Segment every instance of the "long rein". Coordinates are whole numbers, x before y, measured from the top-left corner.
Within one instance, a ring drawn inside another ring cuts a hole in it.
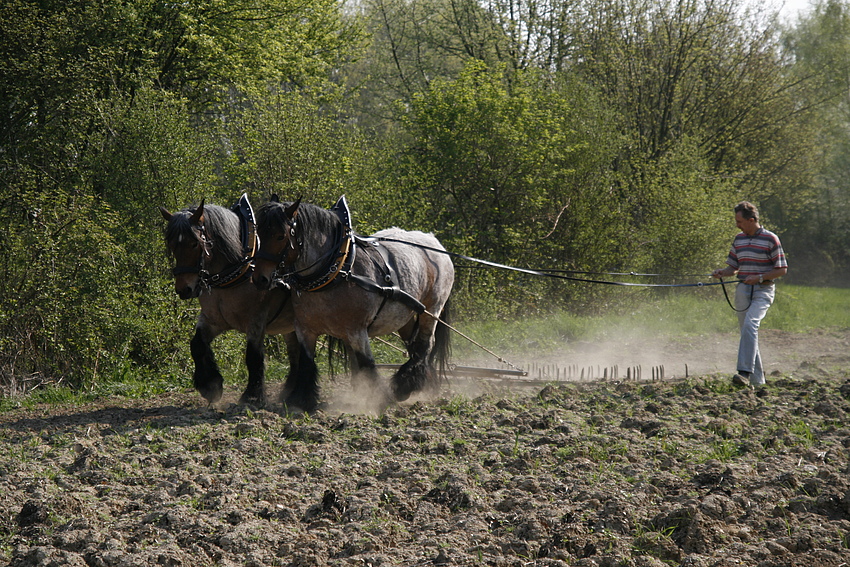
[[[726,286],[739,283],[735,281],[725,281],[721,278],[716,282],[704,282],[673,284],[621,282],[572,276],[565,274],[572,273],[594,275],[629,276],[662,277],[666,274],[639,273],[570,271],[566,270],[548,271],[516,267],[476,258],[434,247],[387,237],[371,237],[377,240],[405,244],[452,257],[495,268],[538,276],[587,283],[628,287],[667,288],[721,286],[727,303],[736,312],[746,311],[749,307],[740,310],[735,307],[729,297]],[[749,301],[752,302],[752,288]]]

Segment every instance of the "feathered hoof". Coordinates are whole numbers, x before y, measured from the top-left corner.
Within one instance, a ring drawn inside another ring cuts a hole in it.
[[[298,410],[308,413],[314,413],[319,407],[318,399],[312,396],[298,395],[300,394],[293,393],[286,397],[283,402],[287,409],[287,411]]]
[[[406,401],[411,395],[424,389],[433,381],[430,379],[432,373],[428,366],[422,361],[407,361],[409,362],[402,366],[393,378],[392,383],[392,387],[394,399],[398,402]]]
[[[223,393],[223,384],[214,382],[213,383],[200,385],[201,384],[195,384],[196,388],[203,398],[207,400],[209,404],[214,404],[220,401]]]
[[[409,399],[415,390],[408,384],[399,385],[395,384],[393,387],[393,397],[395,402],[403,402]]]
[[[239,404],[244,405],[249,405],[260,409],[265,407],[267,402],[265,394],[262,392],[250,392],[246,390],[239,399]]]

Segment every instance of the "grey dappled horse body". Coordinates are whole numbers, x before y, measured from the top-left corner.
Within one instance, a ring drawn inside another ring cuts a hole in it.
[[[247,338],[245,360],[248,370],[248,384],[239,402],[262,406],[266,404],[264,338],[266,334],[285,334],[291,375],[297,365],[298,344],[294,332],[293,320],[294,314],[289,292],[282,290],[261,291],[249,282],[252,269],[250,261],[258,243],[252,230],[249,235],[247,246],[243,238],[243,228],[241,218],[233,210],[203,203],[199,206],[187,208],[172,214],[162,207],[160,212],[168,222],[165,233],[166,243],[177,263],[173,271],[175,279],[175,292],[183,299],[198,297],[201,308],[190,345],[195,367],[193,378],[195,388],[212,404],[222,397],[223,379],[211,348],[212,340],[223,332],[233,329],[245,334]]]
[[[449,349],[449,331],[436,317],[448,319],[448,301],[454,278],[454,266],[438,240],[431,234],[394,228],[383,230],[366,239],[354,235],[339,214],[310,204],[281,203],[274,198],[258,209],[257,226],[262,246],[255,259],[254,282],[263,290],[273,284],[278,270],[282,271],[285,283],[294,290],[295,329],[301,349],[298,370],[294,377],[292,390],[285,402],[309,411],[316,407],[318,400],[318,376],[314,359],[317,339],[321,334],[335,337],[347,345],[347,356],[354,386],[369,386],[380,410],[394,401],[403,401],[415,392],[430,388],[436,389],[439,382],[435,364],[444,367]],[[368,337],[390,334],[397,331],[405,344],[410,358],[392,378],[392,392],[386,391],[380,384]]]

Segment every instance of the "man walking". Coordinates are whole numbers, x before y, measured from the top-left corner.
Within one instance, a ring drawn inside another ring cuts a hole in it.
[[[758,209],[751,203],[744,201],[734,207],[737,227],[742,231],[735,237],[724,268],[714,270],[712,276],[716,278],[728,277],[737,273],[739,282],[736,287],[735,304],[740,326],[740,339],[738,352],[737,371],[732,380],[736,385],[756,387],[765,384],[764,372],[758,345],[758,331],[760,323],[766,314],[775,297],[774,280],[787,274],[787,263],[779,238],[773,233],[760,226]]]

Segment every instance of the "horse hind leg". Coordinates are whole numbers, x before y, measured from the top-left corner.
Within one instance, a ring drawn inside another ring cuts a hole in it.
[[[213,337],[207,329],[198,326],[194,335],[190,342],[190,350],[195,366],[193,377],[194,386],[203,397],[211,404],[218,402],[221,398],[223,391],[223,378],[220,372],[210,345]]]
[[[393,395],[398,402],[407,400],[413,393],[421,391],[436,384],[436,374],[429,355],[431,348],[431,338],[419,336],[415,338],[412,343],[407,346],[410,356],[409,360],[402,365],[393,377],[392,382]]]
[[[417,325],[409,329],[408,350],[410,358],[396,373],[393,378],[393,393],[397,401],[403,401],[409,398],[415,392],[425,391],[434,395],[440,387],[440,377],[445,371],[450,353],[450,336],[447,326],[437,320],[426,320],[424,316],[420,316]],[[445,321],[449,320],[449,308],[447,303],[441,312],[441,319]],[[439,375],[435,369],[438,364],[441,371]]]

